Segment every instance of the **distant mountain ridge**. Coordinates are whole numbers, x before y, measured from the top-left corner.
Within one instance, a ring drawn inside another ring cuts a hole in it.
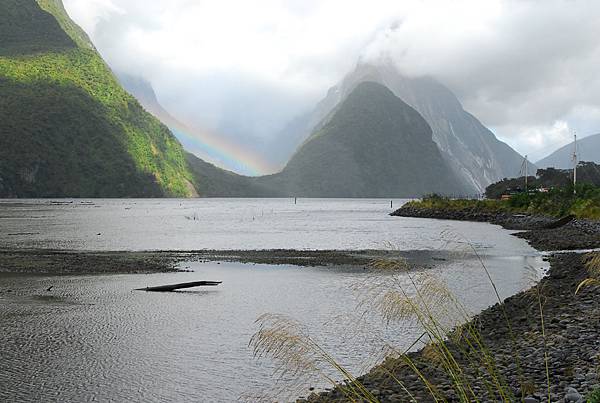
[[[537,162],[536,165],[541,168],[545,168],[552,167],[562,169],[568,169],[572,168],[573,164],[572,156],[574,151],[574,144],[572,141],[571,143],[560,148],[551,154]],[[578,140],[578,160],[581,161],[594,162],[600,165],[600,134],[595,134],[579,139]]]
[[[124,90],[85,34],[67,15],[60,0],[3,0],[0,4],[0,149],[0,197],[175,197],[208,196],[257,197],[286,196],[313,197],[411,197],[434,193],[462,195],[477,192],[480,184],[507,171],[514,163],[517,172],[522,158],[498,140],[474,118],[466,113],[449,90],[430,79],[408,79],[385,67],[361,66],[321,101],[314,112],[297,121],[298,133],[307,133],[291,140],[299,142],[296,152],[280,173],[257,178],[243,176],[221,169],[186,152],[166,126],[173,117],[161,106],[148,83],[131,81],[126,86],[133,87],[139,102]]]
[[[219,168],[189,153],[186,157],[195,179],[194,183],[200,195],[211,197],[415,197],[430,193],[462,195],[473,193],[473,189],[454,173],[433,141],[431,129],[418,112],[399,99],[384,86],[373,82],[362,82],[353,88],[351,99],[346,103],[351,94],[341,102],[334,104],[328,115],[316,123],[313,133],[302,143],[280,173],[259,177],[247,177]],[[172,118],[157,100],[151,85],[143,79],[119,75],[121,81],[126,88],[139,99],[146,109],[168,124]]]
[[[183,149],[167,128],[142,108],[138,102],[123,89],[84,33],[68,16],[60,0],[1,0],[0,8],[0,197],[161,197],[168,196],[189,197],[197,194],[192,183],[194,177],[189,169]]]
[[[331,112],[331,116],[319,126],[297,151],[283,170],[278,174],[257,178],[256,182],[285,196],[316,197],[413,197],[435,192],[447,194],[463,194],[467,190],[446,163],[432,139],[431,129],[419,113],[398,98],[385,86],[372,82],[362,82]]]
[[[447,162],[469,188],[471,193],[482,192],[486,186],[503,178],[517,176],[524,158],[506,144],[500,141],[472,115],[465,111],[459,101],[449,89],[430,77],[411,78],[401,75],[391,63],[383,63],[379,65],[360,63],[354,71],[349,74],[336,86],[330,89],[324,99],[320,101],[312,112],[297,119],[287,130],[294,139],[301,139],[301,133],[306,137],[326,121],[334,108],[360,83],[366,81],[377,82],[387,87],[397,96],[420,113],[433,130],[433,138]]]

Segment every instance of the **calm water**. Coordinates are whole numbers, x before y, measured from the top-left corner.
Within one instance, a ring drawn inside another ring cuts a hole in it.
[[[531,254],[533,250],[520,240],[489,224],[390,217],[390,200],[300,199],[296,205],[289,199],[207,199],[185,200],[109,200],[76,200],[62,204],[49,200],[18,202],[0,199],[0,245],[6,247],[79,249],[84,250],[125,250],[270,249],[279,248],[302,249],[386,249],[392,247],[402,250],[437,249],[448,248],[447,241],[462,237],[470,239],[484,249],[496,254],[511,255]],[[406,200],[394,200],[394,206],[399,207]]]
[[[0,275],[0,401],[233,401],[248,393],[255,394],[274,388],[273,363],[255,360],[247,343],[257,328],[255,321],[262,313],[282,313],[299,320],[319,343],[356,374],[364,371],[382,345],[380,336],[401,348],[410,345],[420,331],[400,325],[385,327],[375,313],[366,317],[370,332],[355,334],[358,298],[352,286],[373,283],[381,274],[360,270],[223,263],[186,263],[195,273],[63,277]],[[483,256],[503,296],[514,294],[532,282],[532,271],[526,267],[541,268],[544,264],[537,253],[522,241],[498,227],[485,224],[387,217],[390,200],[299,200],[297,206],[288,200],[112,201],[94,200],[92,205],[78,201],[68,205],[53,205],[48,201],[19,204],[0,202],[0,247],[38,247],[94,249],[259,249],[282,248],[356,249],[393,247],[406,250],[462,248],[452,240],[464,237],[477,240],[476,247]],[[434,273],[443,277],[474,313],[494,303],[493,294],[474,255],[466,253],[458,260],[443,261]],[[163,294],[136,292],[133,288],[200,279],[224,281],[216,288]]]

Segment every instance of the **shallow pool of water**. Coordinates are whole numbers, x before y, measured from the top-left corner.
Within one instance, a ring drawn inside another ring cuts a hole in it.
[[[0,356],[0,401],[190,401],[231,401],[250,394],[254,396],[271,391],[281,398],[291,391],[306,395],[309,386],[326,386],[317,379],[299,390],[291,389],[293,382],[284,394],[275,389],[274,364],[268,360],[255,360],[248,344],[257,327],[255,320],[263,313],[285,314],[299,321],[319,344],[357,375],[375,363],[374,358],[384,345],[380,337],[401,349],[408,347],[420,334],[419,330],[398,324],[386,327],[376,313],[369,313],[364,322],[357,322],[359,296],[353,288],[358,284],[367,287],[381,275],[364,270],[214,263],[188,263],[193,273],[134,275],[49,277],[45,276],[0,275]],[[452,288],[474,312],[494,303],[493,293],[476,259],[467,258],[459,262],[448,262],[435,272],[447,279]],[[504,297],[525,288],[532,279],[521,266],[540,264],[535,258],[493,258],[487,262]],[[199,279],[224,281],[220,286],[172,293],[150,293],[132,290],[136,288]]]

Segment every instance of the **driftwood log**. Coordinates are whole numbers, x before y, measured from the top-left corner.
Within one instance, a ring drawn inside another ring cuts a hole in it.
[[[567,224],[575,219],[575,215],[567,215],[551,223],[546,225],[544,228],[549,229],[555,229],[563,226]]]
[[[198,281],[194,282],[191,282],[160,286],[148,287],[136,289],[137,290],[159,292],[169,292],[181,289],[196,287],[201,286],[216,286],[222,283],[220,281]]]

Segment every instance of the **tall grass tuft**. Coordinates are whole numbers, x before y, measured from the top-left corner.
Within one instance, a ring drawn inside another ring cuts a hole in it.
[[[297,385],[286,385],[295,389],[316,376],[326,380],[333,386],[337,386],[349,400],[366,399],[370,402],[378,402],[377,398],[368,390],[345,368],[340,364],[317,343],[308,333],[300,323],[284,315],[265,314],[257,319],[259,330],[251,337],[250,344],[256,358],[269,356],[278,364],[274,372],[282,379],[293,379]],[[332,368],[346,381],[340,385],[330,374]]]
[[[437,402],[456,401],[464,402],[497,401],[511,402],[524,399],[529,389],[520,372],[521,396],[516,398],[513,390],[480,332],[479,323],[444,282],[429,271],[412,268],[403,259],[384,259],[375,261],[370,265],[374,275],[368,285],[362,283],[354,288],[359,294],[359,307],[367,314],[377,312],[388,325],[398,324],[421,329],[422,334],[407,350],[401,351],[388,343],[390,358],[374,369],[376,373],[384,375],[402,389],[411,401],[417,400],[411,393],[407,382],[420,382],[423,392],[429,395],[430,400]],[[280,315],[264,315],[258,319],[260,327],[250,342],[256,357],[271,357],[277,364],[278,377],[291,377],[297,380],[299,387],[309,377],[318,376],[331,384],[349,401],[379,402],[378,396],[319,346],[299,323]],[[509,316],[503,306],[503,302],[483,259],[471,244],[501,308],[508,333],[513,340],[512,346],[514,359],[520,371],[518,345],[513,334]],[[550,382],[543,307],[544,301],[542,290],[536,286],[537,302],[540,314],[549,402],[550,398]],[[409,369],[414,376],[410,379],[401,379],[399,368]],[[413,354],[408,351],[421,342],[421,354]],[[445,388],[440,391],[435,380],[445,379]],[[341,375],[343,382],[336,382]]]

